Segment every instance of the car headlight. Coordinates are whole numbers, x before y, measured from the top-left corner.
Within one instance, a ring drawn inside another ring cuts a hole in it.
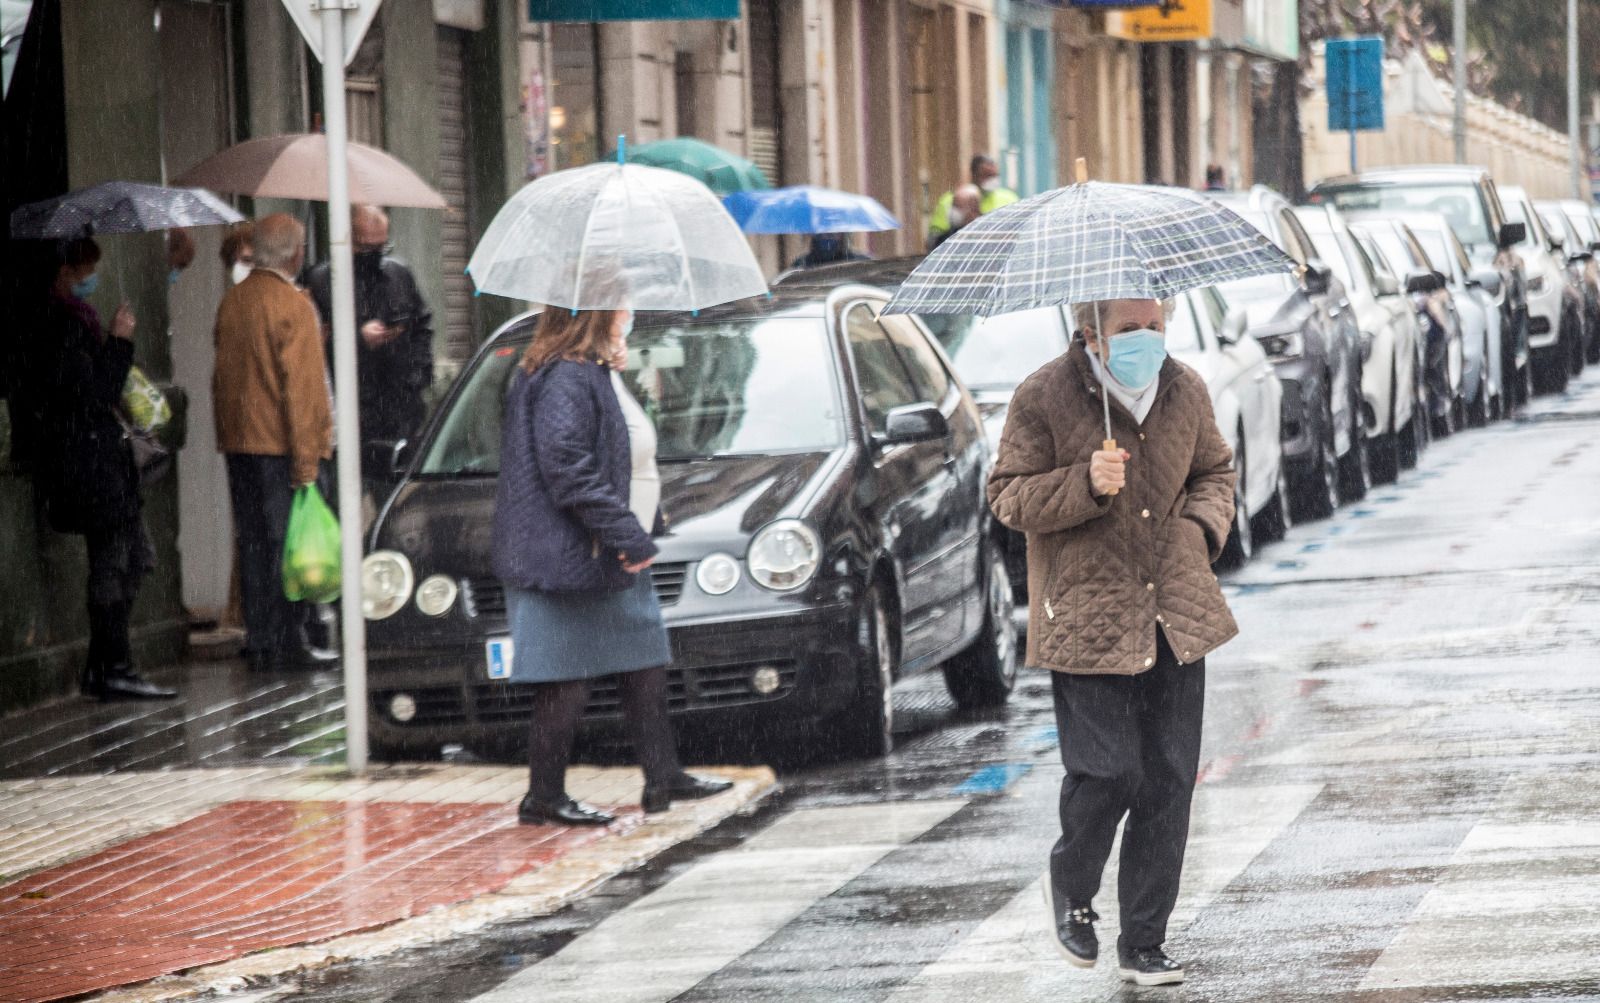
[[[726,594],[736,586],[742,574],[738,561],[730,555],[723,553],[714,553],[701,560],[698,565],[696,573],[696,581],[701,590],[709,595],[718,596]]]
[[[424,614],[437,617],[446,613],[453,605],[458,595],[459,587],[454,580],[443,574],[435,574],[424,580],[416,590],[416,607]]]
[[[805,524],[797,520],[781,520],[762,529],[752,540],[746,561],[752,577],[760,586],[777,591],[790,591],[801,587],[811,580],[819,566],[821,554],[817,535]]]
[[[1304,338],[1300,330],[1260,333],[1257,338],[1267,356],[1277,360],[1284,360],[1298,358],[1304,354]]]
[[[1548,288],[1548,281],[1545,275],[1539,275],[1530,279],[1528,285],[1528,292],[1532,294],[1542,294]]]
[[[410,597],[414,581],[413,570],[408,560],[403,554],[393,551],[376,551],[363,559],[361,571],[363,616],[372,621],[389,617],[403,607]]]

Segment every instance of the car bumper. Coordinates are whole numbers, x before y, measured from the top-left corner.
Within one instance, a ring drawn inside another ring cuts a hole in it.
[[[1282,387],[1280,432],[1283,458],[1291,463],[1310,462],[1316,451],[1318,417],[1313,403],[1320,398],[1320,387],[1310,382],[1311,374],[1310,367],[1302,359],[1274,364]]]
[[[859,616],[854,604],[843,602],[796,611],[673,625],[668,629],[674,659],[668,670],[668,709],[683,734],[792,720],[815,720],[843,706],[856,690],[855,667],[860,656]],[[419,649],[375,650],[369,658],[369,718],[375,743],[395,747],[429,749],[448,743],[503,745],[521,740],[529,725],[533,687],[488,678],[485,645],[492,633],[475,642]],[[580,730],[585,736],[604,741],[625,733],[615,683],[604,678],[593,683]],[[779,685],[769,693],[758,692],[754,677],[765,668],[776,670]],[[417,709],[408,721],[397,720],[391,709],[396,696],[404,694]]]
[[[1529,329],[1528,345],[1532,349],[1545,348],[1555,344],[1560,336],[1562,300],[1562,290],[1557,286],[1539,294],[1530,293],[1528,297]]]

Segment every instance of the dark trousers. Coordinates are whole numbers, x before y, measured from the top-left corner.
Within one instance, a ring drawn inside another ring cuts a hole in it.
[[[134,514],[112,526],[85,533],[88,569],[87,603],[90,632],[86,674],[92,677],[104,668],[131,664],[129,617],[143,577],[155,564],[154,549],[141,518]]]
[[[1053,674],[1054,704],[1065,771],[1059,806],[1062,835],[1050,854],[1050,875],[1058,895],[1075,904],[1088,904],[1099,889],[1118,823],[1127,815],[1120,856],[1118,889],[1121,908],[1121,942],[1128,947],[1160,946],[1165,940],[1167,922],[1176,901],[1189,824],[1191,798],[1197,775],[1205,681],[1204,660],[1181,666],[1158,629],[1156,666],[1136,676]]]
[[[554,803],[566,797],[564,780],[577,727],[589,694],[590,680],[575,680],[532,684],[534,695],[529,748],[531,798],[542,803]],[[666,785],[683,773],[668,717],[665,667],[657,667],[616,675],[622,709],[647,785]]]
[[[289,457],[246,454],[226,454],[240,584],[242,612],[245,623],[247,656],[273,656],[294,652],[302,643],[309,610],[308,604],[290,602],[284,595],[281,563],[293,494]]]

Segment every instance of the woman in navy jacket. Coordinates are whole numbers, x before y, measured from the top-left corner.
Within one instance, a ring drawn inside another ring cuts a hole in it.
[[[654,476],[654,431],[642,425],[630,432],[628,414],[644,415],[618,397],[626,392],[612,374],[626,358],[625,338],[633,320],[630,310],[569,311],[551,308],[544,313],[508,389],[494,524],[494,569],[505,585],[513,645],[512,682],[535,684],[530,741],[530,787],[518,811],[522,823],[608,824],[613,816],[576,802],[565,793],[564,778],[575,732],[594,678],[616,675],[623,711],[645,774],[644,811],[665,811],[671,800],[707,797],[730,785],[691,776],[680,765],[667,715],[665,668],[671,651],[648,569],[658,552],[644,518],[658,531],[663,523],[657,508],[643,518],[630,508],[631,487],[642,471]]]

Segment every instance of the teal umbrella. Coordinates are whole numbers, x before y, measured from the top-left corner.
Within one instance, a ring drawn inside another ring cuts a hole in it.
[[[768,189],[773,187],[758,166],[750,161],[702,141],[685,136],[626,147],[626,159],[628,163],[664,168],[682,173],[699,180],[720,197],[736,192]]]

